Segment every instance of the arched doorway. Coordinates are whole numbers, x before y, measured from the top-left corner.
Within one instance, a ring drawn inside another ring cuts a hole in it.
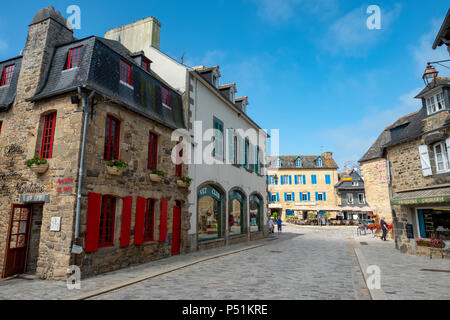
[[[245,195],[241,192],[237,190],[234,190],[229,193],[229,213],[228,228],[230,236],[237,235],[245,234],[245,223],[246,219],[245,210]]]
[[[257,232],[262,230],[262,215],[262,202],[260,197],[255,194],[250,196],[249,210],[250,218],[250,232]]]
[[[222,232],[222,193],[218,189],[211,185],[201,188],[198,194],[198,231],[198,241],[203,241],[215,239],[223,237]]]

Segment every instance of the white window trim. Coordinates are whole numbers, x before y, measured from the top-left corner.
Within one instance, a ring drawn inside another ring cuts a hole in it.
[[[365,197],[364,193],[360,193],[359,192],[358,197],[359,204],[365,204],[365,202],[366,204]],[[360,196],[362,196],[362,201],[360,200]]]
[[[436,91],[432,94],[429,95],[425,97],[424,98],[428,116],[429,115],[434,114],[443,110],[446,110],[447,108],[446,104],[445,99],[442,100],[443,104],[443,108],[442,109],[438,109],[438,95],[442,94],[443,96],[443,91],[441,90],[436,92]],[[429,105],[429,100],[431,101],[434,106],[435,110],[436,111],[432,111],[431,108],[431,102]]]
[[[448,172],[450,171],[449,160],[448,149],[446,153],[445,150],[446,148],[447,150],[447,146],[445,142],[446,141],[442,141],[433,145],[434,157],[435,157],[436,171],[438,173],[443,173]],[[441,147],[441,153],[443,160],[444,169],[440,170],[439,169],[438,160],[437,156],[436,147],[440,145]]]
[[[347,193],[347,203],[350,204],[354,204],[354,198],[352,193]],[[350,200],[351,198],[351,202]]]

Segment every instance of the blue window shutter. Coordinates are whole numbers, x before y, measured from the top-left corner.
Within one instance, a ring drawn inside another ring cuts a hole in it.
[[[316,175],[313,175],[311,176],[312,184],[317,184],[317,179]]]
[[[416,211],[418,211],[418,215],[419,225],[420,236],[425,238],[426,236],[426,232],[424,220],[423,210],[421,209],[420,209]]]
[[[298,182],[298,176],[296,175],[294,177],[295,183],[297,186]]]
[[[269,193],[269,200],[271,203],[272,199],[272,195],[273,194]]]
[[[300,197],[299,201],[303,201],[303,195],[300,191],[299,195]]]
[[[318,192],[315,192],[315,199],[317,202],[318,198]]]
[[[284,200],[286,203],[287,199],[287,194],[285,191],[284,196]]]
[[[270,181],[271,176],[269,175],[266,177],[268,178],[267,183],[270,184],[271,184]]]
[[[295,201],[295,192],[292,192],[292,201]]]
[[[284,176],[281,175],[281,185],[285,184],[284,183]]]
[[[327,175],[325,176],[326,184],[331,184],[331,182],[330,175]]]
[[[292,182],[292,177],[293,176],[289,175],[289,183],[291,186]]]
[[[276,199],[277,197],[277,202],[279,202],[279,193],[277,193]]]
[[[303,175],[303,184],[306,184],[306,177],[307,176]]]
[[[326,201],[326,192],[324,192],[323,195],[323,200]]]
[[[308,201],[310,201],[310,192],[308,192]]]

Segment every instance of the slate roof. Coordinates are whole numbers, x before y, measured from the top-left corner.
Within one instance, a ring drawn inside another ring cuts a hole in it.
[[[17,88],[17,84],[21,67],[22,57],[21,56],[14,58],[1,62],[0,63],[0,76],[1,78],[3,73],[4,67],[9,66],[13,64],[15,65],[12,78],[10,83],[8,86],[4,86],[0,87],[0,112],[9,109],[12,105],[14,101],[16,94]]]
[[[339,190],[364,190],[364,182],[358,172],[354,170],[353,170],[348,174],[344,175],[340,178],[345,177],[352,177],[352,181],[342,181],[342,180],[337,183],[335,187]],[[359,183],[358,186],[353,186],[352,183],[356,181]]]
[[[440,46],[444,43],[442,39],[443,38],[447,40],[450,40],[450,8],[447,12],[446,16],[438,34],[433,44],[432,48],[435,49],[439,46]]]
[[[93,90],[107,98],[135,112],[158,122],[173,129],[180,128],[185,128],[181,95],[172,88],[154,73],[143,70],[133,59],[133,54],[119,42],[93,36],[80,40],[74,41],[56,48],[51,63],[47,76],[30,101],[35,101],[75,90],[79,87],[83,87]],[[79,67],[68,70],[64,70],[69,49],[83,45]],[[132,88],[120,82],[120,58],[132,65],[131,84]],[[162,106],[161,99],[161,85],[169,89],[170,95],[169,101],[171,109]]]
[[[426,116],[426,110],[422,107],[419,111],[400,118],[397,121],[385,128],[374,143],[359,161],[359,162],[363,162],[383,157],[384,148],[395,145],[402,142],[416,138],[422,135],[423,129],[422,121]]]
[[[332,157],[322,155],[318,156],[302,155],[296,155],[292,156],[267,156],[266,160],[268,168],[277,169],[337,169],[338,167],[336,163]],[[319,157],[322,158],[323,167],[319,167],[316,165],[316,161]],[[296,161],[300,156],[302,165],[301,167],[296,167]],[[281,167],[277,167],[277,160],[279,157],[281,160]]]
[[[426,87],[414,98],[421,98],[428,92],[436,87],[440,86],[443,87],[450,87],[450,78],[446,77],[437,77],[435,82],[434,80],[431,82],[432,88]]]

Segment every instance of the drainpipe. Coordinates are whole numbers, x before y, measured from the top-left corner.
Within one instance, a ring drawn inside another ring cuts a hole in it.
[[[82,106],[84,113],[84,120],[82,140],[81,151],[81,155],[79,171],[78,183],[77,196],[76,210],[75,233],[75,239],[79,239],[79,225],[80,221],[81,201],[81,194],[83,178],[84,164],[85,151],[86,139],[88,123],[89,109],[92,104],[93,96],[94,98],[95,91],[92,91],[88,98],[82,92],[81,87],[78,87],[78,93],[82,98]]]

